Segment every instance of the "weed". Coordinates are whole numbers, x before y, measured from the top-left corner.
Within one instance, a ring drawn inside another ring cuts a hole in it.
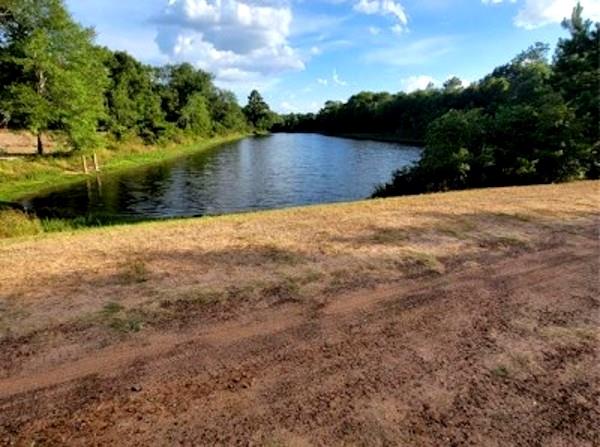
[[[177,296],[177,299],[173,300],[163,300],[160,304],[161,308],[167,309],[177,304],[196,305],[202,306],[220,303],[225,299],[225,292],[220,290],[210,289],[192,288],[194,289],[187,290]]]
[[[370,237],[370,241],[376,244],[388,245],[389,244],[396,244],[400,243],[409,239],[409,234],[406,230],[402,229],[394,228],[383,228],[378,230]]]
[[[273,283],[261,289],[261,295],[270,298],[276,298],[279,303],[294,301],[297,301],[301,298],[300,287],[296,281],[293,278],[287,277],[282,281]]]
[[[0,238],[6,238],[28,236],[39,234],[43,232],[43,228],[38,218],[32,217],[21,211],[15,210],[0,210]]]
[[[135,333],[141,331],[143,328],[143,319],[138,315],[129,315],[124,318],[114,318],[109,322],[109,327],[116,331],[126,333],[133,332]]]
[[[118,303],[114,302],[108,302],[103,308],[101,312],[102,316],[106,317],[110,317],[120,312],[124,309],[123,306]]]
[[[139,332],[143,327],[144,319],[142,315],[139,311],[126,310],[121,304],[114,302],[110,302],[105,304],[99,314],[99,322],[116,331],[125,333],[134,332]]]
[[[509,376],[509,372],[507,368],[506,367],[502,365],[492,369],[491,372],[493,375],[498,377],[505,378]]]
[[[123,263],[122,270],[122,276],[123,280],[127,283],[142,283],[148,281],[150,273],[146,265],[145,261],[139,258],[132,258]]]
[[[406,250],[403,264],[409,266],[409,273],[414,274],[428,273],[433,274],[443,274],[445,271],[445,266],[436,256],[428,252],[412,250]]]

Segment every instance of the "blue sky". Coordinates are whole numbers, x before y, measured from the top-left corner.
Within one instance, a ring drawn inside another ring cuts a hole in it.
[[[98,43],[114,49],[125,50],[149,65],[186,61],[215,74],[217,85],[234,91],[242,104],[251,89],[258,88],[275,111],[282,112],[317,111],[327,99],[343,100],[362,90],[396,92],[423,88],[431,81],[438,85],[451,76],[458,76],[466,82],[477,80],[536,41],[554,44],[564,33],[560,26],[560,19],[569,12],[576,1],[566,0],[67,0],[67,6],[81,24],[96,27]],[[600,0],[582,0],[586,16],[600,21]]]

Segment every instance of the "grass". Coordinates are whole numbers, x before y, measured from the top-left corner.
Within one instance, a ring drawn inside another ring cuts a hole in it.
[[[132,257],[123,262],[122,271],[121,277],[125,283],[142,283],[148,281],[150,276],[150,273],[147,266],[145,261],[138,257]]]
[[[144,329],[163,313],[166,320],[178,312],[202,312],[205,307],[223,306],[236,312],[243,312],[244,306],[285,304],[298,301],[327,300],[331,296],[382,284],[401,283],[419,277],[438,276],[468,262],[480,263],[501,251],[510,254],[525,241],[524,251],[547,245],[549,236],[562,234],[568,224],[575,230],[598,215],[597,195],[600,182],[577,182],[568,184],[465,191],[213,217],[128,224],[58,233],[44,233],[44,223],[26,220],[21,216],[12,214],[0,225],[0,229],[21,233],[22,237],[0,240],[0,297],[9,297],[13,316],[2,324],[17,334],[47,325],[65,323],[89,314],[106,316],[101,325],[127,332]],[[505,219],[507,215],[527,215],[527,219]],[[107,306],[105,297],[123,307]],[[586,333],[576,333],[572,337],[585,337]]]
[[[141,331],[143,329],[145,320],[142,314],[135,310],[129,310],[120,304],[115,302],[106,303],[95,318],[98,321],[103,325],[119,333],[133,333]]]
[[[69,219],[61,219],[57,218],[49,219],[40,219],[34,216],[18,210],[0,210],[0,239],[16,238],[39,235],[43,233],[51,233],[71,231],[90,227],[101,226],[103,223],[92,218],[84,217]]]
[[[82,166],[81,155],[91,155],[85,152],[66,153],[62,152],[41,157],[37,156],[18,157],[7,160],[0,160],[0,201],[10,202],[51,189],[62,187],[85,180],[91,174],[87,175],[82,172]],[[148,146],[136,141],[132,141],[115,144],[95,151],[100,161],[101,169],[103,173],[112,173],[152,164],[163,162],[209,149],[223,143],[234,141],[246,136],[244,133],[178,144],[174,143],[162,146]]]
[[[494,376],[502,378],[505,378],[509,376],[509,372],[506,366],[501,365],[497,367],[492,369],[491,372]]]
[[[30,236],[39,234],[44,232],[44,228],[40,220],[34,217],[31,217],[21,211],[13,210],[0,210],[0,239],[7,238]]]

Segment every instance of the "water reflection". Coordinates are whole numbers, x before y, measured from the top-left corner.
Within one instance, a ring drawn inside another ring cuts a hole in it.
[[[102,176],[74,186],[29,200],[24,204],[41,215],[59,217],[100,216],[117,220],[191,216],[283,207],[298,205],[354,200],[369,197],[376,185],[389,180],[392,171],[414,162],[420,157],[420,149],[395,144],[344,139],[312,134],[278,134],[267,137],[250,138],[173,162],[113,175]]]

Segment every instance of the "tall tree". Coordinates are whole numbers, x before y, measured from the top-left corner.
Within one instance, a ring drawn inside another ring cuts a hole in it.
[[[571,35],[567,38],[559,40],[554,59],[554,68],[553,83],[566,101],[568,105],[574,109],[582,130],[591,161],[590,169],[594,171],[596,177],[600,172],[600,161],[599,157],[600,133],[600,23],[594,23],[583,18],[583,9],[579,3],[573,10],[571,18],[563,21],[563,26]]]
[[[0,57],[2,68],[19,74],[9,80],[4,89],[8,94],[7,110],[13,124],[26,128],[37,135],[39,154],[44,154],[43,133],[52,130],[64,131],[73,147],[77,149],[96,142],[98,121],[104,114],[104,92],[107,82],[107,77],[99,49],[93,45],[94,31],[83,28],[73,21],[61,0],[6,0],[0,12],[0,47],[2,51]]]
[[[248,97],[248,103],[243,110],[250,124],[259,130],[264,130],[269,128],[272,123],[273,114],[268,105],[257,90],[253,90]]]
[[[191,64],[185,63],[178,65],[169,65],[158,70],[158,78],[161,86],[162,106],[166,114],[167,120],[174,123],[178,122],[181,116],[181,112],[188,103],[192,95],[199,94],[208,100],[214,94],[215,88],[212,82],[213,76],[205,71],[194,68]]]
[[[122,52],[110,53],[107,58],[107,65],[109,69],[110,87],[107,91],[108,129],[119,138],[131,132],[141,136],[145,141],[154,142],[165,125],[165,117],[161,107],[161,99],[156,87],[153,69],[142,64],[126,53]]]

